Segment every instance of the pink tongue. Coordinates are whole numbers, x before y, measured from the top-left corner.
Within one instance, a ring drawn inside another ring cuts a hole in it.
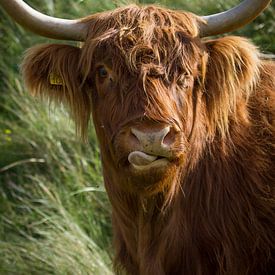
[[[157,156],[148,155],[148,154],[138,151],[133,151],[135,152],[131,152],[128,157],[128,161],[132,164],[139,166],[142,166],[147,165],[151,163],[157,159]]]

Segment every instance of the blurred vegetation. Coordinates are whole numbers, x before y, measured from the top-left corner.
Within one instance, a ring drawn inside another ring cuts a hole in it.
[[[92,126],[89,135],[89,144],[81,144],[74,135],[74,128],[64,108],[50,108],[30,97],[24,89],[19,71],[19,65],[25,50],[32,45],[50,41],[26,31],[16,24],[0,9],[0,274],[112,274],[111,258],[112,258],[110,206],[103,187],[99,154],[95,134]],[[52,16],[72,18],[87,15],[87,10],[90,13],[102,11],[138,1],[80,0],[32,0],[27,2],[39,10]],[[275,6],[274,0],[270,7],[252,23],[234,34],[250,37],[265,53],[275,53],[274,16]],[[187,10],[203,15],[225,10],[240,2],[235,0],[224,1],[220,0],[163,0],[156,3],[172,8]],[[138,2],[146,4],[155,2],[142,0]]]

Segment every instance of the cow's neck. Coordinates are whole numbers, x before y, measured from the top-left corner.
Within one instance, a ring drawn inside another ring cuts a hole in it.
[[[147,199],[148,200],[141,199],[139,216],[137,221],[138,233],[137,245],[138,257],[141,259],[139,263],[140,274],[157,274],[165,274],[164,266],[163,263],[165,262],[166,266],[176,266],[175,263],[181,259],[177,259],[182,254],[177,252],[182,249],[182,243],[179,242],[180,239],[184,230],[184,224],[181,222],[183,218],[182,207],[180,206],[182,198],[182,194],[177,194],[171,204],[164,209],[161,208],[161,202],[162,198],[155,198],[151,200]],[[167,257],[167,253],[175,253],[174,257]],[[154,203],[156,199],[159,203]],[[172,258],[174,262],[170,262]]]
[[[105,179],[106,188],[113,207],[113,226],[115,242],[117,253],[117,262],[124,262],[130,274],[143,274],[145,275],[150,273],[162,275],[164,271],[162,263],[167,253],[172,253],[173,247],[178,250],[180,246],[178,240],[182,233],[184,224],[181,222],[183,218],[180,204],[183,198],[183,193],[178,193],[167,207],[163,208],[163,204],[166,200],[160,195],[154,196],[150,198],[145,198],[141,196],[131,194],[119,189],[119,184],[109,184],[108,176],[106,174]],[[174,259],[176,262],[176,254],[181,255],[174,250],[175,255]],[[173,266],[175,263],[165,263]]]

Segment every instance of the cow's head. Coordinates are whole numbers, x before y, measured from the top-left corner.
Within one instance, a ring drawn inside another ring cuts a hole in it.
[[[26,83],[32,93],[41,95],[67,104],[76,122],[78,131],[85,136],[91,114],[92,114],[102,153],[103,168],[109,172],[110,181],[120,182],[123,188],[132,192],[151,194],[175,188],[170,183],[176,183],[187,157],[196,157],[189,153],[192,146],[197,146],[198,140],[191,141],[197,116],[202,116],[206,114],[196,112],[198,107],[207,109],[206,102],[200,103],[207,75],[206,68],[210,44],[205,44],[199,37],[211,35],[235,29],[251,20],[267,5],[269,1],[244,1],[243,5],[234,9],[236,21],[230,18],[232,11],[219,15],[209,16],[201,18],[189,13],[173,11],[153,6],[140,7],[133,5],[110,12],[97,14],[80,20],[64,20],[46,17],[48,21],[44,24],[39,21],[39,17],[43,16],[32,11],[25,21],[11,11],[16,8],[20,10],[30,8],[17,1],[2,1],[6,7],[20,23],[43,35],[62,39],[85,40],[81,48],[65,45],[52,44],[33,47],[27,53],[22,67]],[[243,15],[243,8],[249,2],[254,2],[255,12]],[[197,125],[202,136],[205,125]],[[238,49],[233,47],[232,51]],[[240,64],[245,62],[240,60]]]

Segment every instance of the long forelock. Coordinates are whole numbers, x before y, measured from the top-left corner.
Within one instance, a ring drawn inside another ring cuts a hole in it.
[[[114,68],[118,74],[120,80],[125,74],[126,67],[128,74],[135,76],[145,84],[147,77],[160,77],[168,82],[170,82],[180,74],[192,74],[193,67],[197,60],[199,52],[197,48],[198,25],[198,19],[193,14],[174,11],[154,6],[139,7],[134,4],[125,8],[118,9],[112,12],[107,12],[99,15],[96,19],[92,17],[89,37],[83,48],[82,68],[85,77],[89,74],[93,65],[91,60],[95,59],[95,53],[98,48],[106,48],[107,52],[111,55]]]

